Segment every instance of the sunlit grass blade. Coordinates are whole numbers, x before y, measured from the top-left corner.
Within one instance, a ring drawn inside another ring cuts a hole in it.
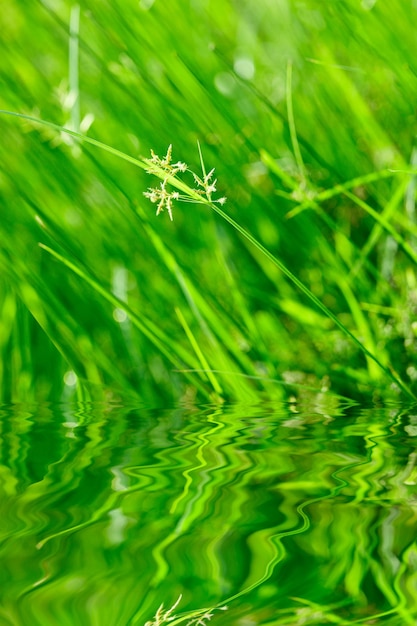
[[[214,373],[210,370],[206,359],[198,343],[185,319],[184,315],[178,307],[176,307],[175,311],[186,334],[195,352],[197,357],[200,362],[203,369],[201,370],[207,373],[207,377],[212,385],[215,392],[221,396],[222,390],[220,385],[216,378]]]

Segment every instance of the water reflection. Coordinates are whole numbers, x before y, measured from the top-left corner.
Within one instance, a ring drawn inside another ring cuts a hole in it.
[[[152,619],[162,602],[161,616],[182,596],[171,625],[207,623],[202,616],[228,605],[228,611],[215,611],[211,623],[232,626],[318,624],[416,624],[417,548],[415,537],[417,518],[417,417],[411,410],[398,407],[379,408],[333,407],[332,413],[299,409],[295,405],[180,408],[169,410],[80,404],[71,406],[3,407],[1,414],[1,444],[0,623],[6,625],[143,625]]]

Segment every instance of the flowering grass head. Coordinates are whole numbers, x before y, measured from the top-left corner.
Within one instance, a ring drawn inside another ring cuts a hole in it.
[[[203,172],[202,177],[200,177],[188,168],[187,164],[180,161],[172,164],[172,143],[168,148],[165,156],[161,158],[151,149],[151,158],[145,160],[148,165],[146,172],[162,178],[162,181],[158,187],[150,187],[144,194],[153,204],[157,204],[156,216],[166,209],[172,222],[173,216],[172,210],[174,201],[216,203],[224,205],[226,201],[226,197],[222,197],[214,200],[211,196],[218,190],[216,189],[217,179],[213,180],[214,168],[206,175],[200,149],[201,164]],[[190,188],[191,194],[181,194],[177,191],[172,191],[169,187],[172,178],[176,178],[178,174],[187,172],[190,171],[194,180],[195,188]]]

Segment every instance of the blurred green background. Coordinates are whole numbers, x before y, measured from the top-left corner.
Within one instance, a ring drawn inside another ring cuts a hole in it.
[[[219,194],[228,196],[224,210],[274,254],[314,293],[382,364],[415,391],[417,322],[415,185],[417,65],[414,50],[417,7],[413,0],[320,2],[316,0],[207,1],[203,0],[125,0],[122,4],[96,0],[80,3],[9,0],[1,12],[0,108],[49,121],[86,134],[134,157],[148,157],[151,149],[163,157],[172,143],[174,161],[184,161],[199,174],[198,140],[208,169],[215,167]],[[0,173],[1,222],[0,275],[0,396],[3,401],[134,398],[156,406],[176,401],[282,399],[293,393],[320,393],[328,389],[353,398],[396,397],[397,389],[383,371],[370,360],[267,259],[204,204],[176,204],[172,223],[165,212],[156,219],[154,206],[142,194],[156,180],[124,160],[49,128],[1,114]],[[111,303],[112,294],[128,305],[128,313]],[[39,241],[56,251],[66,264],[39,247]]]

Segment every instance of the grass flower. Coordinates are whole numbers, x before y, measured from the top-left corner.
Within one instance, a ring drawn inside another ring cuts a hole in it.
[[[165,171],[168,177],[173,176],[180,172],[187,172],[188,167],[185,163],[179,162],[172,164],[172,144],[170,144],[167,150],[165,157],[161,158],[151,149],[151,159],[145,159],[149,165],[149,169],[146,169],[147,173],[158,173],[159,169]]]
[[[172,164],[172,144],[169,144],[166,155],[162,158],[151,149],[151,158],[145,159],[145,162],[149,165],[145,172],[164,178],[159,188],[151,187],[143,194],[153,203],[157,205],[156,216],[166,209],[172,222],[173,218],[172,209],[174,200],[186,202],[198,202],[194,195],[196,194],[209,203],[217,203],[224,206],[227,197],[222,197],[218,199],[212,199],[212,195],[217,191],[216,185],[217,179],[212,180],[215,168],[205,175],[204,164],[201,162],[203,173],[202,178],[190,170],[186,163],[179,161]],[[171,191],[167,189],[170,179],[174,178],[180,173],[184,173],[190,171],[193,177],[196,187],[192,188],[190,195],[181,194],[176,191]],[[202,162],[201,152],[200,150],[200,157]]]
[[[147,192],[144,192],[144,196],[148,198],[152,203],[157,204],[157,208],[156,215],[158,215],[166,208],[169,215],[171,221],[173,220],[172,211],[172,200],[179,200],[179,193],[174,191],[170,192],[166,190],[167,179],[160,183],[160,188],[149,188]]]
[[[177,607],[181,601],[182,597],[181,593],[178,598],[174,604],[168,609],[164,611],[163,603],[160,605],[154,617],[151,621],[147,621],[144,626],[160,626],[165,623],[175,620],[175,615],[172,615],[173,612]]]

